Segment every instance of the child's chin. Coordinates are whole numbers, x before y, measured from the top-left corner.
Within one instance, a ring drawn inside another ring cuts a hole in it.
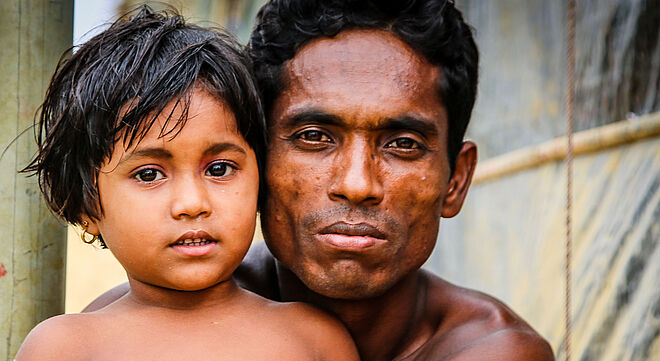
[[[191,286],[181,287],[177,289],[176,290],[184,292],[198,292],[207,290],[213,287],[215,285],[205,286],[198,286],[194,285],[196,286]]]
[[[174,290],[188,292],[192,292],[203,291],[211,289],[224,283],[225,280],[210,280],[206,282],[200,282],[197,279],[196,282],[183,282],[172,285],[170,288]]]

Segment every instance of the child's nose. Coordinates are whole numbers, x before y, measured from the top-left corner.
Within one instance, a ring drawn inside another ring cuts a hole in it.
[[[173,188],[173,199],[171,209],[172,215],[175,219],[190,218],[195,218],[207,216],[211,214],[211,208],[207,192],[203,180],[191,176],[190,178],[178,180]]]

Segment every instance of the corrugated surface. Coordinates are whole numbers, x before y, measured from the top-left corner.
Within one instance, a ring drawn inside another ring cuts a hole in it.
[[[660,360],[660,138],[656,137],[578,157],[575,161],[573,305],[574,309],[573,352],[574,360]],[[508,303],[551,342],[555,351],[560,350],[563,335],[565,207],[565,168],[562,162],[552,162],[495,180],[474,185],[463,210],[457,218],[442,221],[439,241],[427,266],[448,280],[492,294]]]
[[[482,159],[506,153],[516,149],[540,143],[564,134],[563,106],[566,76],[564,29],[566,0],[457,0],[457,6],[464,11],[466,19],[475,28],[476,40],[481,53],[479,94],[468,135],[478,142]],[[660,0],[581,0],[577,2],[576,57],[576,130],[583,130],[626,119],[634,114],[639,115],[660,111]]]
[[[573,360],[660,360],[660,190],[660,139],[656,137],[579,156],[575,163],[574,216],[574,306]],[[560,350],[563,333],[565,212],[565,167],[561,161],[550,161],[472,186],[465,208],[456,219],[443,220],[437,247],[428,263],[429,267],[452,281],[491,293],[507,302]],[[474,28],[482,57],[479,96],[467,135],[479,144],[481,161],[503,154],[512,155],[515,150],[540,144],[566,134],[563,105],[566,78],[564,30],[566,1],[526,0],[457,0],[458,5]],[[582,0],[577,2],[576,57],[576,130],[584,130],[659,111],[660,105],[660,0]]]

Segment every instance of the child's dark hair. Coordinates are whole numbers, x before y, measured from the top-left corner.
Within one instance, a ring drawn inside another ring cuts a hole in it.
[[[112,154],[115,143],[122,141],[126,148],[142,139],[153,125],[155,120],[169,103],[174,101],[184,108],[182,117],[167,120],[176,122],[172,130],[166,133],[167,123],[162,126],[160,136],[175,137],[185,124],[191,90],[198,85],[227,104],[235,116],[238,130],[255,152],[260,170],[265,150],[265,124],[263,110],[247,57],[241,47],[233,38],[222,31],[204,28],[186,23],[173,9],[156,13],[147,6],[143,6],[112,24],[109,28],[82,45],[70,56],[63,56],[51,81],[36,124],[37,156],[23,171],[36,174],[42,191],[50,208],[69,223],[82,224],[82,214],[98,220],[103,212],[100,203],[96,180],[100,166]]]

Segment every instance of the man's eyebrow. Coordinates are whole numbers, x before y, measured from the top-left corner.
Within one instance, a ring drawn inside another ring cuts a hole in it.
[[[408,130],[417,132],[424,135],[438,135],[439,130],[437,124],[441,121],[436,119],[415,115],[403,115],[403,116],[381,119],[375,126],[369,127],[373,129]],[[306,109],[295,113],[285,118],[284,125],[288,127],[294,127],[310,123],[340,126],[344,126],[346,123],[341,117],[318,109]]]
[[[403,115],[405,116],[384,119],[380,121],[376,128],[380,129],[403,130],[409,130],[414,131],[423,135],[438,135],[439,131],[437,125],[439,120],[419,116]]]
[[[328,125],[343,125],[345,122],[339,117],[333,114],[328,113],[320,110],[314,109],[307,109],[295,113],[289,116],[285,119],[284,125],[288,127],[294,127],[306,124],[307,123],[316,123]]]

